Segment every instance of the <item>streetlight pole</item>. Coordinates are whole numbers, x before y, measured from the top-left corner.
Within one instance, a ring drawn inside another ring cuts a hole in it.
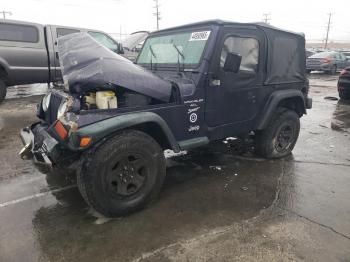
[[[159,22],[161,18],[160,15],[159,7],[159,3],[158,0],[154,0],[155,4],[155,8],[154,6],[156,13],[155,11],[154,16],[156,16],[156,20],[157,24],[156,23],[157,27],[157,30],[159,30]]]
[[[329,34],[331,22],[332,13],[327,14],[329,15],[327,29],[325,43],[325,47],[323,48],[327,49],[328,46]]]

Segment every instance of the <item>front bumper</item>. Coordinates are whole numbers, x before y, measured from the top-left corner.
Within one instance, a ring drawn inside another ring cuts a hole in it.
[[[327,71],[331,70],[332,66],[331,64],[321,64],[319,65],[306,65],[306,69],[308,70],[315,71]]]
[[[46,130],[47,126],[39,122],[32,125],[21,130],[20,135],[22,142],[24,146],[19,154],[23,159],[33,159],[34,163],[40,165],[49,166],[51,167],[53,163],[53,160],[58,153],[58,141],[51,136]]]

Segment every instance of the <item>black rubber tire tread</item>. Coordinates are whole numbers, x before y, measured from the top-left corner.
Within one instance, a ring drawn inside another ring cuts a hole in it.
[[[350,98],[350,91],[343,90],[339,90],[339,93],[338,91],[340,99],[345,100],[349,100]]]
[[[255,142],[255,153],[258,155],[268,159],[272,159],[281,158],[286,156],[290,154],[294,147],[297,141],[299,135],[300,129],[300,119],[298,115],[295,111],[285,108],[279,107],[276,112],[274,116],[266,128],[263,130],[256,131]],[[288,151],[281,153],[276,152],[273,147],[272,142],[277,131],[279,126],[288,119],[296,122],[296,130],[294,140]]]
[[[77,173],[77,182],[80,193],[89,206],[91,207],[101,214],[107,217],[115,217],[127,215],[143,208],[149,203],[156,198],[160,191],[166,174],[166,164],[164,154],[162,149],[154,139],[148,135],[140,131],[134,130],[125,130],[108,139],[102,144],[94,150],[88,152],[84,157],[84,161],[81,168]],[[131,204],[124,204],[121,206],[111,205],[108,201],[104,201],[101,197],[101,193],[98,188],[98,180],[104,164],[108,162],[109,158],[126,148],[140,148],[143,150],[148,152],[153,159],[154,167],[156,172],[152,173],[154,176],[154,183],[148,193],[142,196],[140,200]]]
[[[7,91],[7,88],[5,83],[3,79],[0,79],[0,103],[3,102],[4,98],[5,99]]]

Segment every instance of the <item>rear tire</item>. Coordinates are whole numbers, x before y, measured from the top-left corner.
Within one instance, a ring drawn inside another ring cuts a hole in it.
[[[163,151],[159,145],[153,138],[142,132],[131,130],[126,130],[107,140],[107,142],[98,147],[95,151],[86,156],[86,160],[83,164],[81,171],[78,172],[77,181],[79,189],[83,197],[88,204],[97,211],[107,217],[113,217],[126,215],[141,209],[158,195],[164,180],[166,171],[165,159]]]
[[[0,103],[3,102],[4,98],[5,99],[7,91],[7,87],[4,81],[5,80],[0,79]]]
[[[340,99],[345,100],[349,100],[350,98],[350,92],[345,90],[340,90],[338,91]]]
[[[262,130],[256,132],[255,143],[255,152],[259,155],[268,159],[273,158],[281,158],[289,155],[292,151],[297,141],[299,135],[300,129],[300,120],[298,114],[294,111],[284,108],[278,108],[277,112],[270,122],[266,129]]]

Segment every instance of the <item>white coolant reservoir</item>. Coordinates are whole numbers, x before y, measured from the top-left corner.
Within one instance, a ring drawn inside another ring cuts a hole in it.
[[[112,91],[99,91],[97,92],[96,93],[96,104],[98,109],[108,109],[117,108],[117,98],[114,92]]]

